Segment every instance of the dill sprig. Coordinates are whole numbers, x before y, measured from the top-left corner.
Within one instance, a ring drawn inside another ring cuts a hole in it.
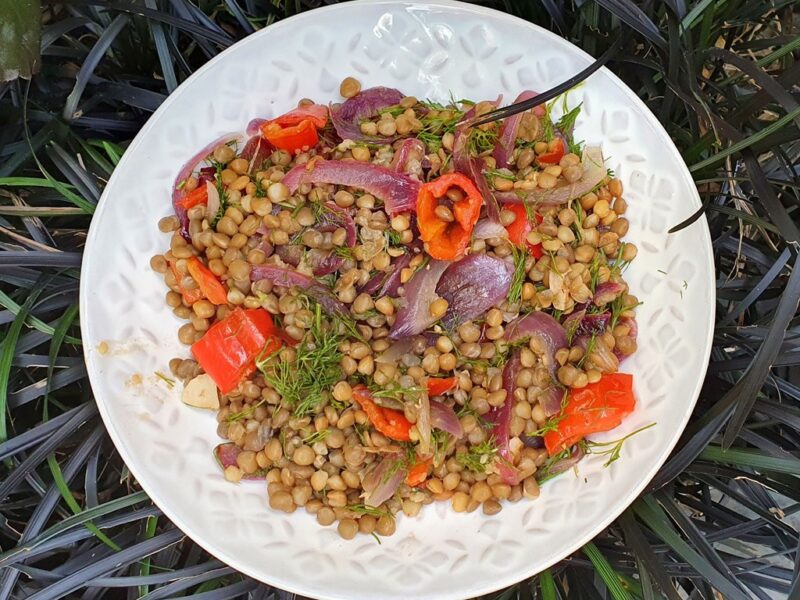
[[[234,422],[242,420],[248,418],[253,415],[256,408],[264,404],[265,400],[261,399],[259,402],[254,405],[247,406],[240,411],[228,414],[225,419],[226,422]]]
[[[625,305],[625,294],[620,294],[615,300],[610,303],[611,316],[609,322],[609,329],[613,331],[614,328],[617,324],[622,313],[634,309],[642,304],[642,302],[632,305]]]
[[[489,465],[493,461],[497,454],[498,450],[493,440],[487,440],[477,445],[471,447],[465,452],[456,455],[456,460],[467,469],[473,472],[480,473],[484,473]]]
[[[402,387],[393,383],[382,386],[369,385],[372,396],[377,399],[381,398],[394,400],[400,402],[404,402],[410,395],[415,401],[419,394],[426,390],[421,387]]]
[[[176,382],[175,379],[171,378],[168,377],[159,371],[155,371],[154,373],[157,377],[165,382],[169,388],[173,388]]]
[[[345,506],[345,510],[361,515],[370,515],[379,518],[385,516],[392,518],[394,515],[388,510],[383,510],[379,508],[367,506],[364,504],[354,504]]]
[[[470,131],[467,143],[469,153],[474,156],[478,156],[486,152],[492,151],[495,147],[498,135],[498,129],[495,127],[485,130],[477,127]]]
[[[577,366],[582,368],[589,355],[593,352],[597,342],[596,337],[596,333],[592,333],[590,338],[586,346],[584,354],[578,362]]]
[[[223,216],[228,205],[228,198],[222,179],[221,174],[224,168],[224,164],[214,161],[212,162],[216,170],[215,181],[216,188],[220,199],[220,206],[211,224],[212,228],[216,225]]]
[[[522,300],[522,291],[525,281],[527,273],[526,268],[527,254],[524,249],[517,248],[512,245],[512,251],[514,266],[514,272],[507,297],[509,305],[516,305]]]
[[[580,443],[586,454],[592,454],[604,456],[609,456],[603,466],[607,467],[614,462],[619,459],[624,442],[641,432],[651,428],[655,426],[657,422],[653,422],[634,431],[618,439],[607,442],[594,442],[590,440],[582,440]]]
[[[329,396],[329,391],[342,377],[341,361],[342,357],[339,346],[344,338],[336,332],[336,328],[323,320],[323,313],[320,304],[314,304],[314,317],[310,328],[301,342],[295,349],[295,359],[289,362],[281,351],[259,358],[256,363],[266,382],[281,395],[283,403],[292,407],[296,416],[303,416],[313,413]]]
[[[312,445],[316,443],[324,440],[330,435],[331,431],[330,429],[323,429],[315,432],[303,439],[304,444]]]
[[[417,133],[417,138],[425,144],[429,152],[437,152],[442,146],[442,138],[445,133],[454,133],[457,125],[463,116],[464,112],[458,109],[455,105],[445,106],[435,102],[427,101],[422,101],[419,103],[429,109],[429,113],[418,117],[424,127]],[[449,112],[448,118],[443,117],[441,114],[444,110]]]

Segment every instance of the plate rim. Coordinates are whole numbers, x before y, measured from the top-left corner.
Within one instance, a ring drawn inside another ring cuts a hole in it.
[[[329,5],[291,16],[251,34],[222,51],[199,68],[173,91],[139,130],[114,170],[101,195],[91,221],[84,248],[81,273],[85,273],[92,258],[92,248],[108,203],[109,190],[120,172],[124,170],[133,150],[139,146],[181,93],[186,93],[192,82],[225,60],[233,50],[280,29],[302,26],[303,21],[341,10],[352,10],[353,5],[362,4],[420,10],[430,7],[450,9],[487,17],[497,24],[506,21],[529,28],[557,43],[569,45],[576,56],[588,61],[595,59],[568,40],[534,23],[498,10],[453,0],[428,0],[421,2],[406,0],[358,0],[357,2]],[[152,501],[175,526],[207,552],[238,571],[256,580],[287,591],[304,595],[316,595],[319,591],[300,582],[284,580],[278,572],[266,574],[240,564],[236,557],[218,548],[204,537],[202,531],[188,526],[183,520],[179,511],[162,498],[157,485],[149,485],[146,469],[132,466],[135,454],[127,446],[118,432],[107,409],[106,402],[95,390],[100,388],[101,375],[93,364],[96,359],[86,330],[88,321],[88,278],[81,276],[79,307],[81,334],[85,337],[83,352],[92,393],[105,427],[123,461]],[[695,409],[708,368],[714,332],[714,305],[716,297],[714,281],[712,277],[707,279],[705,293],[708,303],[709,326],[703,343],[701,375],[695,383],[691,401],[657,461],[653,462],[637,484],[615,503],[616,508],[569,544],[570,551],[562,556],[550,556],[540,568],[521,571],[488,581],[485,585],[463,588],[456,594],[448,594],[446,598],[466,598],[483,595],[518,583],[552,566],[578,550],[611,524],[637,499],[672,453]],[[643,101],[618,77],[605,66],[602,71],[628,98],[632,106],[645,117],[647,124],[668,142],[667,148],[680,166],[680,176],[689,183],[692,204],[699,208],[702,202],[687,165],[668,133]],[[715,274],[712,243],[706,218],[703,214],[695,226],[702,227],[701,236],[707,271]],[[335,591],[320,597],[345,600],[350,598]]]

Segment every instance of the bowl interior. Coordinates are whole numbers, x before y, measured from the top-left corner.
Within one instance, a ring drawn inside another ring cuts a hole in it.
[[[531,24],[484,8],[449,2],[361,2],[319,9],[279,23],[245,39],[207,64],[170,96],[135,139],[106,188],[89,234],[81,283],[81,321],[90,378],[102,416],[124,460],[150,496],[179,527],[217,557],[249,575],[285,589],[320,598],[373,599],[378,591],[383,599],[472,597],[505,586],[550,566],[593,537],[635,498],[672,449],[694,405],[706,368],[712,333],[713,275],[710,240],[704,218],[671,237],[666,230],[701,206],[685,165],[663,129],[631,91],[605,69],[569,95],[570,106],[583,102],[576,134],[588,143],[602,145],[608,164],[624,182],[631,238],[640,254],[625,275],[633,291],[645,304],[639,308],[639,351],[623,367],[634,374],[638,408],[618,430],[596,439],[614,439],[652,422],[656,426],[626,441],[621,459],[605,468],[603,456],[590,456],[580,464],[578,476],[568,473],[545,484],[538,499],[509,504],[496,516],[453,513],[445,502],[425,507],[417,519],[398,517],[396,534],[380,543],[365,535],[347,543],[302,510],[290,515],[269,510],[263,483],[229,484],[223,478],[210,452],[218,442],[214,415],[182,405],[179,388],[171,389],[156,373],[168,373],[168,359],[188,353],[177,341],[178,321],[165,304],[163,281],[148,268],[149,257],[167,247],[168,237],[158,232],[157,220],[170,213],[170,188],[180,166],[201,147],[224,132],[243,131],[250,118],[276,116],[305,96],[321,102],[338,101],[338,84],[348,74],[359,78],[364,86],[388,85],[419,97],[486,99],[502,94],[508,103],[523,89],[547,89],[590,63],[590,58],[569,43]],[[110,345],[108,354],[97,352],[101,341]]]

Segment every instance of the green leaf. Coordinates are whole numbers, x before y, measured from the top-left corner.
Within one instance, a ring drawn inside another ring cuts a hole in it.
[[[614,600],[633,600],[628,591],[623,587],[621,578],[611,566],[605,557],[598,549],[592,541],[583,546],[582,551],[590,560],[598,573],[604,582]]]
[[[29,79],[39,70],[40,62],[41,9],[39,0],[0,0],[0,68],[0,81],[10,81],[20,78]]]
[[[739,466],[747,466],[755,469],[772,471],[794,475],[800,474],[800,459],[781,458],[769,456],[758,450],[752,449],[733,449],[723,450],[720,446],[710,445],[703,449],[698,458]]]
[[[550,570],[546,569],[539,574],[539,582],[542,596],[542,600],[558,600],[554,579]]]

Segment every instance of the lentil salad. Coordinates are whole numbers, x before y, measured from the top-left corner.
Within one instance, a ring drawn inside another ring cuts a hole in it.
[[[431,501],[448,501],[456,512],[499,513],[503,502],[537,498],[541,482],[573,467],[592,447],[585,436],[614,428],[635,408],[631,376],[618,372],[620,362],[636,351],[636,297],[630,294],[622,274],[638,249],[623,239],[628,229],[622,183],[605,168],[601,150],[575,141],[573,129],[580,105],[552,119],[552,104],[472,129],[467,120],[494,109],[500,101],[429,103],[383,86],[364,90],[356,79],[346,78],[339,89],[346,101],[326,106],[302,99],[297,108],[275,119],[251,122],[244,145],[231,135],[201,150],[179,173],[173,193],[174,215],[161,219],[159,229],[171,235],[169,250],[150,259],[169,289],[165,301],[184,323],[177,338],[191,348],[193,358],[171,360],[170,371],[184,382],[183,399],[188,404],[217,411],[218,434],[227,441],[214,450],[226,480],[266,479],[270,507],[289,513],[303,507],[325,526],[336,524],[341,537],[351,539],[359,533],[392,535],[399,511],[412,518]]]

